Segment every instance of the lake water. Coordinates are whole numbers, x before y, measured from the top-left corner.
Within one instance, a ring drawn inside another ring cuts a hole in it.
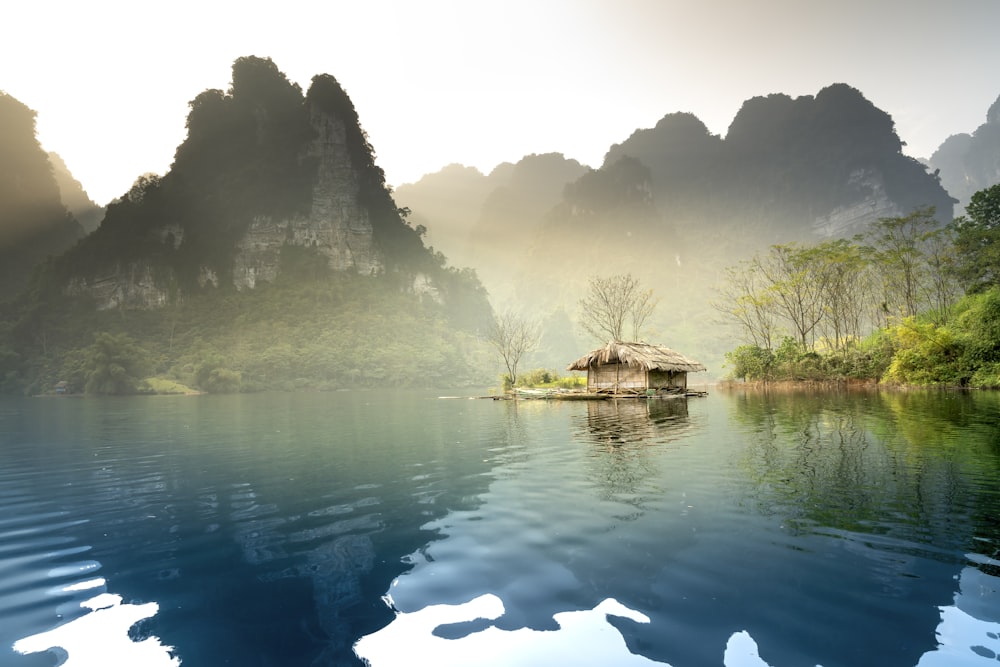
[[[441,398],[421,393],[277,394],[193,397],[6,399],[0,402],[0,665],[130,665],[239,666],[361,665],[360,653],[375,667],[418,664],[455,665],[891,666],[997,665],[1000,652],[1000,395],[993,393],[713,393],[704,399],[602,402],[496,401]]]

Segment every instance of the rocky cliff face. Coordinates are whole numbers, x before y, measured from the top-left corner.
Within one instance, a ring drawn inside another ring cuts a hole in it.
[[[819,216],[813,221],[812,229],[816,236],[826,239],[835,238],[848,238],[856,234],[861,234],[877,219],[902,216],[907,213],[899,204],[891,199],[886,192],[882,176],[879,172],[871,169],[859,169],[852,172],[848,180],[850,185],[858,194],[858,199],[852,203],[837,206],[827,214]]]
[[[346,146],[346,129],[343,121],[315,108],[311,114],[311,123],[317,134],[308,151],[308,156],[317,160],[317,174],[312,193],[311,209],[308,216],[277,220],[264,216],[255,217],[243,237],[238,242],[233,268],[233,282],[237,289],[254,288],[259,280],[273,282],[278,275],[280,254],[283,246],[290,245],[314,248],[328,258],[330,268],[340,271],[354,271],[366,275],[382,271],[384,264],[373,242],[373,230],[368,211],[361,203],[359,177]]]
[[[77,296],[85,296],[93,300],[98,310],[158,308],[168,304],[170,300],[169,292],[162,277],[158,281],[155,267],[145,260],[126,264],[117,264],[101,277],[88,279],[78,277],[71,279],[65,290],[68,295]]]
[[[47,257],[57,255],[73,245],[83,234],[83,230],[63,205],[51,163],[38,142],[35,129],[35,112],[16,99],[0,91],[0,286],[0,303],[13,297],[27,284],[34,268]]]
[[[316,159],[317,167],[309,215],[278,219],[268,216],[255,216],[237,242],[232,262],[232,283],[238,289],[254,289],[261,281],[272,282],[278,277],[281,251],[286,244],[313,248],[327,257],[330,268],[340,271],[354,271],[366,275],[382,271],[384,263],[373,241],[373,231],[367,208],[360,201],[359,177],[345,145],[346,128],[342,120],[320,111],[313,111],[311,120],[317,136],[308,147],[308,157]],[[121,308],[156,308],[168,303],[166,281],[177,280],[170,270],[154,272],[150,262],[140,261],[112,266],[93,278],[76,277],[67,286],[67,293],[90,296],[100,309]],[[165,246],[177,250],[183,239],[183,228],[174,223],[153,229],[152,234]],[[199,269],[199,285],[219,285],[219,273],[206,265]]]
[[[329,98],[331,86],[340,106],[302,95],[269,61],[243,59],[234,66],[234,81],[256,80],[226,94],[208,90],[192,102],[188,139],[182,144],[169,174],[140,183],[110,208],[107,221],[79,253],[103,257],[90,262],[75,258],[65,292],[92,297],[100,308],[157,308],[190,289],[222,286],[229,281],[239,291],[278,279],[283,249],[292,246],[310,248],[326,258],[330,269],[372,275],[386,271],[386,258],[377,240],[374,206],[379,206],[381,227],[404,226],[377,175],[382,174],[371,162],[370,147],[358,140],[363,135],[346,95],[330,76],[321,81]]]

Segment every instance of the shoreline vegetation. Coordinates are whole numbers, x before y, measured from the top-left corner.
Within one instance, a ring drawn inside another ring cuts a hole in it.
[[[714,307],[743,343],[725,355],[728,379],[758,382],[791,381],[838,381],[933,387],[1000,388],[1000,184],[974,193],[964,215],[945,225],[938,221],[933,208],[919,209],[904,217],[882,218],[852,240],[836,239],[809,245],[797,244],[773,245],[768,251],[727,269]]]
[[[747,343],[725,354],[729,372],[719,383],[734,386],[746,384],[771,385],[808,385],[992,389],[1000,389],[1000,288],[991,288],[983,292],[964,296],[946,313],[925,313],[917,316],[897,318],[887,327],[876,330],[865,339],[845,345],[841,350],[824,349],[819,344],[808,350],[791,337],[785,337],[775,350]]]

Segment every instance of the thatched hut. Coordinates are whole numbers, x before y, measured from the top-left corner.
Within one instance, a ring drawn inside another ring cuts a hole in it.
[[[687,373],[707,370],[700,362],[694,361],[667,347],[643,343],[614,341],[585,355],[568,366],[567,371],[587,371],[587,391],[597,393],[627,394],[650,393],[675,393],[685,391],[687,387]]]

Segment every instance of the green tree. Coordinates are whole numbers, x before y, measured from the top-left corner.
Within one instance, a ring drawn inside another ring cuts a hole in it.
[[[812,249],[811,256],[815,273],[822,276],[820,283],[822,289],[821,300],[822,316],[818,325],[828,345],[834,350],[841,350],[862,337],[867,325],[867,316],[871,311],[870,295],[872,282],[870,268],[865,260],[859,247],[843,238],[820,243]]]
[[[768,289],[768,285],[762,273],[759,258],[755,257],[725,269],[724,283],[717,289],[717,298],[712,305],[723,317],[723,321],[736,325],[741,333],[741,337],[750,347],[768,350],[772,350],[772,342],[777,326],[777,318],[773,296]]]
[[[957,217],[952,225],[956,235],[955,246],[957,257],[955,273],[965,290],[972,293],[984,291],[991,286],[1000,285],[1000,183],[973,194],[970,203],[966,209],[966,216]]]
[[[195,373],[195,383],[201,389],[210,393],[234,393],[240,390],[242,378],[240,373],[224,367],[224,361],[217,355],[210,355],[197,366]]]
[[[882,218],[873,224],[865,236],[870,245],[865,248],[870,260],[881,277],[882,297],[881,309],[884,314],[910,318],[919,313],[927,304],[926,296],[930,282],[930,272],[924,248],[929,233],[941,227],[935,216],[935,210],[932,206],[916,210],[907,216],[891,218]]]
[[[730,376],[737,379],[752,381],[765,381],[771,378],[773,367],[775,361],[773,352],[769,349],[765,349],[755,345],[742,345],[725,354],[726,364],[730,369]]]
[[[812,349],[816,328],[823,317],[822,299],[826,288],[826,277],[818,254],[814,249],[793,244],[772,246],[769,255],[760,262],[760,270],[768,282],[777,312],[789,322],[803,350]]]
[[[97,334],[94,342],[87,351],[85,362],[86,381],[85,393],[111,395],[137,393],[142,378],[146,375],[147,365],[145,353],[128,334],[112,334],[104,332]]]

